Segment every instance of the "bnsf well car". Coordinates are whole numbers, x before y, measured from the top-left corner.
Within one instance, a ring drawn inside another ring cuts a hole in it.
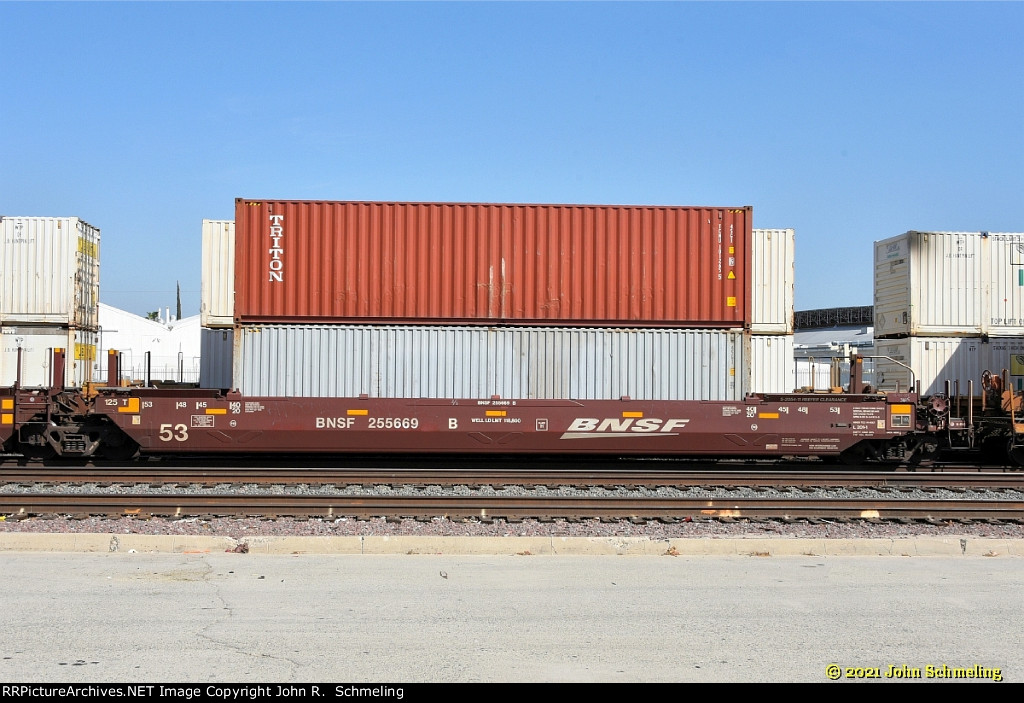
[[[982,413],[969,412],[967,419],[951,416],[952,403],[944,395],[921,399],[916,392],[751,394],[740,401],[712,401],[479,399],[320,398],[253,397],[220,390],[104,387],[87,394],[78,389],[15,386],[0,389],[0,440],[6,453],[38,458],[121,459],[162,456],[302,454],[515,454],[724,459],[810,459],[914,465],[934,458],[942,450],[998,448],[1000,458],[1021,456],[1018,434],[1024,426],[1014,420],[1021,399],[991,383]],[[64,362],[62,349],[54,352],[54,367],[59,370]]]

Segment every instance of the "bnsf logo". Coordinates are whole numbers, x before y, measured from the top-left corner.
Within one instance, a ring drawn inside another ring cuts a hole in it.
[[[643,434],[658,436],[677,435],[673,430],[683,429],[690,419],[672,419],[664,420],[657,418],[609,418],[605,419],[593,418],[576,418],[560,439],[578,439],[596,437],[628,437]]]

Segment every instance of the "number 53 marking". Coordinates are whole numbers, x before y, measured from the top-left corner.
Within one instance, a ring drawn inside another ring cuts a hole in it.
[[[160,424],[159,437],[160,441],[168,442],[172,440],[182,442],[188,440],[188,428],[183,424],[171,425],[170,423]]]

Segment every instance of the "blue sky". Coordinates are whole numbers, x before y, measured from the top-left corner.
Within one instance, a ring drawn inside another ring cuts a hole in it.
[[[1024,2],[872,2],[272,3],[40,3],[0,2],[0,215],[79,216],[102,230],[101,301],[139,314],[175,304],[175,284],[181,282],[183,315],[199,313],[201,219],[233,219],[234,198],[754,206],[754,227],[796,229],[796,309],[872,304],[872,242],[910,230],[1024,231]]]

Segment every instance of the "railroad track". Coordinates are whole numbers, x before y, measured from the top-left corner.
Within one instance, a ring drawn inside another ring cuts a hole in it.
[[[247,469],[211,467],[163,468],[95,468],[91,469],[0,467],[0,485],[11,484],[26,486],[71,485],[134,486],[301,485],[321,486],[376,485],[401,486],[538,486],[607,487],[632,486],[653,488],[667,486],[680,488],[700,486],[810,489],[823,487],[872,488],[879,490],[923,490],[941,488],[957,490],[1024,490],[1024,472],[967,471],[938,473],[858,471],[831,472],[785,471],[646,471],[642,473],[617,469],[577,470],[553,469],[530,470],[486,469],[327,469],[300,467]]]
[[[0,494],[0,512],[15,520],[39,515],[169,517],[257,516],[262,517],[381,518],[430,520],[437,517],[466,520],[583,519],[658,521],[669,522],[718,519],[846,519],[942,521],[961,520],[1024,521],[1024,501],[983,499],[945,500],[901,499],[897,500],[861,499],[785,498],[776,497],[723,499],[664,497],[589,497],[462,495],[432,496],[367,496],[263,494],[255,495],[214,494],[103,494]]]
[[[927,521],[978,520],[1021,521],[1024,517],[1024,474],[1017,472],[914,472],[771,470],[624,470],[620,468],[565,469],[397,468],[345,469],[314,467],[257,468],[202,466],[172,467],[6,467],[0,467],[0,514],[18,519],[42,515],[172,517],[228,516],[422,519],[445,517],[462,520],[581,519],[664,521],[727,519],[891,519]],[[927,497],[932,494],[944,495],[942,500]]]

